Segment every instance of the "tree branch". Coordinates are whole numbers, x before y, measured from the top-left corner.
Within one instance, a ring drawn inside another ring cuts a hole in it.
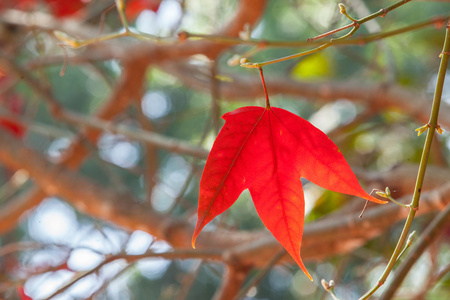
[[[223,277],[222,283],[214,295],[213,300],[228,300],[233,299],[238,292],[246,278],[250,269],[249,267],[245,267],[232,265],[226,265],[226,268]]]
[[[97,114],[98,118],[111,119],[125,109],[132,99],[140,98],[142,91],[142,83],[147,67],[139,64],[131,63],[125,63],[122,77],[117,84],[117,88],[106,103]],[[2,207],[0,211],[0,220],[8,220],[0,224],[0,234],[4,233],[14,228],[22,214],[40,203],[47,195],[43,190],[38,187],[32,187],[27,193],[20,195],[20,197]],[[73,140],[71,145],[65,153],[61,161],[62,164],[72,169],[76,169],[82,162],[89,152],[85,145],[86,140],[93,143],[98,139],[102,132],[92,128],[81,132],[78,137]],[[17,74],[27,76],[26,71],[15,66],[9,61],[9,66],[15,68]],[[46,94],[44,90],[38,92]],[[37,89],[42,85],[37,85]]]
[[[128,195],[122,195],[110,188],[103,187],[60,165],[55,165],[46,160],[42,155],[24,147],[19,141],[5,132],[0,132],[0,160],[6,166],[13,169],[25,169],[46,194],[60,196],[81,212],[129,230],[143,230],[159,239],[165,240],[176,248],[190,248],[193,225],[187,221],[156,213]],[[315,260],[342,253],[347,253],[359,247],[372,238],[377,236],[392,226],[393,222],[406,218],[408,211],[394,204],[388,204],[369,209],[366,213],[364,219],[359,219],[359,212],[346,215],[330,216],[305,225],[301,257],[305,260]],[[221,250],[224,261],[232,261],[241,266],[264,266],[279,250],[279,243],[266,231],[235,231],[217,230],[203,232],[199,237],[197,243],[198,249]],[[450,202],[450,183],[423,194],[423,200],[418,214],[441,210]],[[410,199],[409,195],[398,200],[406,202]],[[285,256],[284,261],[291,261]]]
[[[203,54],[213,58],[230,45],[200,41],[196,42],[195,41],[172,45],[149,44],[144,47],[140,45],[126,51],[112,52],[110,58],[115,57],[119,53],[124,65],[121,78],[117,86],[106,105],[97,115],[99,118],[108,120],[122,111],[134,99],[141,99],[142,85],[147,67],[154,62],[161,62],[166,60],[183,59],[195,54]],[[234,18],[230,21],[230,23],[217,33],[232,36],[238,36],[239,32],[243,29],[245,24],[249,24],[254,25],[263,13],[267,1],[249,0],[242,0],[240,3]],[[0,213],[0,220],[3,219],[3,212],[8,212],[8,223],[5,222],[0,228],[0,234],[10,230],[16,225],[19,218],[22,213],[40,203],[47,196],[42,189],[34,188],[26,197],[22,197],[20,202],[15,202],[14,206],[5,207]],[[91,142],[95,143],[101,132],[97,130],[90,129],[80,134],[66,153],[63,164],[73,168],[77,168],[89,151],[83,146],[82,139],[86,138]],[[19,70],[24,75],[29,75],[25,70]],[[49,21],[50,27],[54,27],[57,25]],[[139,52],[141,55],[129,55],[134,52]],[[41,85],[33,86],[34,90]],[[9,67],[8,59],[4,59]],[[101,57],[107,59],[108,55]]]
[[[422,123],[427,123],[429,118],[428,112],[431,107],[430,96],[426,97],[423,93],[384,83],[374,84],[353,81],[347,82],[330,81],[324,82],[303,82],[285,78],[274,78],[269,74],[266,79],[267,89],[271,95],[288,95],[302,98],[307,101],[319,101],[323,103],[333,102],[339,99],[345,99],[369,108],[374,112],[392,109],[398,110]],[[260,79],[252,76],[243,76],[228,74],[220,74],[232,78],[230,82],[221,81],[219,85],[219,91],[223,98],[228,101],[257,100],[264,97],[264,93],[260,86]],[[178,64],[159,64],[163,70],[177,77],[187,86],[201,91],[208,92],[210,87],[209,81],[204,79],[201,75],[202,70],[190,65],[177,63]],[[442,126],[450,128],[450,118],[444,116],[450,116],[450,106],[442,102],[440,113],[442,117],[440,121]]]

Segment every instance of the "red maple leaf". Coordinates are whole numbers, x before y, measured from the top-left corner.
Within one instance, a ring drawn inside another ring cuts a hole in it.
[[[245,189],[249,189],[256,209],[263,223],[294,259],[307,276],[312,280],[300,257],[300,251],[305,212],[303,191],[300,176],[314,183],[329,190],[360,197],[378,203],[386,203],[371,196],[365,192],[338,148],[324,133],[305,120],[283,109],[271,107],[267,99],[267,107],[244,107],[228,113],[222,117],[226,122],[215,141],[206,163],[200,184],[198,218],[192,241],[193,246],[198,235],[204,226],[231,206]]]
[[[57,17],[63,18],[66,17],[71,16],[78,12],[79,11],[85,6],[88,1],[84,0],[69,0],[71,1],[63,0],[46,0],[53,14]]]
[[[85,7],[90,0],[45,0],[49,7],[51,13],[58,18],[62,18],[72,16],[77,14],[81,9]],[[33,0],[0,0],[0,11],[6,8],[12,8],[24,10],[31,10],[35,9],[41,1]]]
[[[8,131],[16,137],[20,138],[24,136],[26,131],[26,128],[21,124],[11,120],[0,118],[0,127],[2,127]]]
[[[24,300],[32,300],[32,298],[25,293],[24,288],[23,286],[19,286],[15,289],[17,289],[17,293],[19,297],[19,299]]]
[[[156,12],[157,12],[161,3],[161,0],[131,0],[126,3],[125,11],[127,18],[132,19],[136,19],[140,13],[144,10],[150,10]]]
[[[0,106],[2,106],[14,114],[21,114],[23,110],[25,104],[22,98],[17,94],[11,94],[6,96],[4,95],[0,95]],[[7,117],[0,116],[0,126],[8,131],[16,137],[21,138],[25,135],[26,131],[26,127],[22,123],[11,116]],[[0,88],[1,86],[1,77],[0,79]],[[0,73],[2,72],[0,68]]]

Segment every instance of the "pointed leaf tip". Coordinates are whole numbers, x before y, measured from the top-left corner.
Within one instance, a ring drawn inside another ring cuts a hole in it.
[[[198,234],[198,232],[196,231],[194,231],[191,243],[193,249],[196,249],[195,245]]]
[[[380,204],[385,204],[389,202],[387,201],[378,199],[370,195],[368,196],[370,197],[367,197],[363,198],[372,202],[374,202]]]

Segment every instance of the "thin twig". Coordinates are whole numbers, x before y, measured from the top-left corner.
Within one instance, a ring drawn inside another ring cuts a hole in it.
[[[202,261],[194,262],[191,268],[188,273],[189,274],[185,274],[182,280],[180,285],[180,289],[177,294],[175,300],[183,300],[187,299],[187,297],[192,286],[195,281],[195,280],[200,272],[201,268],[205,262],[204,260],[200,260]]]
[[[447,225],[450,221],[450,205],[447,205],[446,209],[441,212],[437,215],[427,227],[425,231],[421,234],[421,238],[417,242],[410,252],[405,258],[398,269],[396,270],[394,279],[390,283],[388,288],[384,292],[378,300],[385,300],[392,299],[396,291],[401,285],[404,279],[414,264],[420,257],[425,250],[439,235],[443,231],[447,228]]]
[[[153,189],[156,184],[155,180],[155,176],[158,171],[158,152],[156,147],[151,144],[147,144],[143,143],[142,147],[144,148],[144,154],[143,158],[145,167],[144,170],[144,185],[146,188],[146,201],[149,205],[151,202],[151,198]],[[142,127],[142,129],[148,132],[155,132],[155,127],[153,123],[144,113],[141,103],[142,99],[140,98],[135,99],[135,104],[137,111],[138,116],[137,117]]]
[[[143,230],[159,239],[164,240],[176,247],[190,247],[193,227],[191,223],[184,219],[161,215],[140,204],[134,197],[120,194],[113,190],[98,185],[63,166],[53,164],[44,158],[40,153],[28,149],[19,141],[10,136],[6,132],[0,134],[0,161],[7,167],[13,169],[23,169],[27,170],[44,192],[63,198],[82,213],[116,224],[128,230]],[[406,218],[407,210],[395,205],[386,205],[377,207],[366,212],[365,222],[370,222],[371,227],[363,227],[359,221],[358,213],[346,215],[332,216],[305,225],[304,232],[304,242],[302,246],[302,255],[305,260],[318,259],[323,259],[332,255],[350,252],[387,229],[394,222]],[[264,266],[267,261],[263,257],[269,257],[279,251],[279,244],[268,232],[225,231],[221,233],[214,231],[206,231],[199,240],[199,249],[218,249],[222,251],[229,250],[242,264],[254,266]],[[441,209],[450,202],[450,186],[448,183],[430,192],[424,193],[420,210],[417,214],[422,214]],[[409,200],[411,196],[405,196],[402,200]],[[237,245],[245,246],[237,249]],[[221,261],[221,255],[216,258]]]
[[[39,81],[32,77],[24,70],[21,67],[10,61],[0,52],[0,59],[13,71],[22,77],[46,102],[56,118],[75,125],[81,125],[96,128],[108,132],[122,134],[133,139],[142,141],[176,153],[191,155],[195,157],[204,159],[208,156],[208,152],[204,149],[190,145],[186,142],[181,141],[151,132],[146,131],[138,128],[132,128],[122,124],[116,125],[111,122],[102,120],[94,116],[84,116],[74,112],[70,112],[64,109],[52,95]]]
[[[79,281],[84,278],[92,274],[96,273],[104,266],[112,262],[117,260],[124,259],[128,262],[135,262],[142,259],[149,258],[177,259],[184,259],[199,258],[208,259],[208,257],[216,257],[218,254],[210,251],[178,250],[175,250],[170,252],[160,253],[149,252],[141,255],[131,255],[123,254],[113,255],[108,257],[96,267],[84,273],[72,280],[67,284],[62,287],[43,300],[48,300],[62,293]]]
[[[256,63],[249,62],[245,64],[241,64],[242,67],[252,68],[256,68],[275,63],[286,61],[292,59],[297,58],[315,53],[323,50],[331,46],[342,45],[362,45],[379,40],[419,29],[427,26],[440,24],[447,19],[444,17],[437,17],[430,20],[418,23],[395,30],[353,38],[347,38],[347,36],[343,39],[332,39],[328,42],[324,43],[317,47],[306,51],[291,55],[267,61],[263,62],[254,62]]]
[[[249,280],[234,298],[234,300],[238,300],[243,298],[248,292],[251,288],[257,285],[270,271],[277,263],[286,253],[287,252],[283,249],[282,249],[269,260],[264,268],[261,269],[254,277]]]
[[[217,78],[217,70],[218,68],[217,61],[213,61],[212,63],[211,61],[211,89],[210,87],[211,93],[211,116],[214,133],[217,136],[221,127],[220,118],[221,109],[220,104],[220,91],[218,87],[219,83],[219,81]]]
[[[365,294],[359,299],[362,300],[368,299],[372,295],[383,285],[393,268],[401,252],[414,218],[419,206],[419,202],[421,194],[429,155],[434,135],[438,124],[437,123],[444,82],[450,55],[450,21],[447,25],[444,44],[442,52],[441,59],[433,102],[431,112],[429,123],[430,127],[427,132],[419,167],[416,183],[412,200],[409,206],[409,213],[403,229],[395,249],[383,273],[376,284]]]

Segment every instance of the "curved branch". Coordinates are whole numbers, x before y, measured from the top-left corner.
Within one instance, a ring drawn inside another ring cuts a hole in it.
[[[139,64],[131,63],[125,63],[123,74],[117,85],[117,89],[111,94],[110,98],[97,114],[98,118],[111,119],[125,109],[132,99],[141,98],[142,91],[141,87],[146,71],[147,67]],[[0,212],[0,220],[6,220],[0,223],[0,234],[4,233],[14,228],[19,221],[21,215],[41,202],[47,195],[43,190],[38,187],[32,187],[31,189],[14,200],[3,206]],[[64,154],[61,163],[66,166],[72,169],[76,169],[82,162],[89,152],[86,146],[86,141],[93,143],[99,138],[102,132],[96,129],[90,128],[81,132]],[[10,67],[15,68],[15,73],[24,78],[30,77],[26,72],[27,71],[9,62]],[[36,92],[42,94],[47,94],[46,91],[37,90]],[[42,85],[37,85],[35,89],[39,89]]]
[[[224,273],[222,282],[220,286],[214,295],[213,300],[227,300],[234,299],[246,278],[250,270],[249,266],[243,266],[227,265]]]
[[[298,97],[308,101],[333,102],[339,99],[345,99],[369,108],[373,111],[381,111],[389,109],[400,111],[424,124],[428,122],[431,105],[431,94],[428,98],[424,93],[396,86],[383,83],[368,84],[363,82],[352,81],[348,82],[331,81],[323,82],[307,82],[297,81],[287,78],[274,78],[269,74],[266,78],[267,91],[272,95],[286,95]],[[242,76],[227,74],[221,74],[231,79],[230,82],[219,82],[219,92],[226,101],[256,100],[264,97],[264,93],[260,86],[260,79],[255,76]],[[179,78],[186,86],[208,93],[210,86],[201,70],[187,64],[164,64],[162,69]],[[442,117],[439,122],[445,127],[450,128],[450,105],[442,103],[440,113]]]
[[[46,194],[60,196],[81,212],[129,230],[143,230],[159,239],[165,240],[176,248],[190,248],[193,225],[189,222],[156,213],[148,207],[141,204],[129,195],[123,195],[110,188],[103,187],[65,167],[51,163],[40,154],[23,146],[19,141],[5,132],[0,131],[0,161],[6,166],[13,169],[25,169]],[[315,260],[338,254],[352,251],[391,227],[393,223],[406,218],[408,211],[394,204],[388,204],[368,209],[363,220],[359,218],[359,212],[345,215],[330,216],[305,225],[301,257],[305,260]],[[279,243],[266,231],[234,231],[217,230],[203,232],[199,237],[197,245],[199,249],[220,250],[224,261],[233,262],[234,265],[249,266],[264,266],[279,250]],[[444,209],[450,201],[450,182],[440,188],[424,193],[418,214]],[[398,200],[408,201],[411,196],[406,196]],[[289,261],[286,255],[283,259]]]
[[[301,252],[302,260],[322,260],[330,256],[339,254],[348,253],[360,247],[373,238],[381,234],[388,229],[392,227],[394,223],[405,219],[409,211],[395,204],[380,205],[366,211],[363,219],[359,218],[359,212],[346,215],[339,215],[335,217],[331,215],[314,222],[305,224]],[[233,259],[244,263],[251,262],[258,264],[267,260],[275,254],[279,246],[278,242],[271,236],[266,236],[254,242],[241,245],[227,250],[229,255],[233,256]],[[438,189],[424,193],[418,214],[423,214],[438,210],[443,210],[450,202],[450,182]],[[410,199],[411,195],[400,198],[400,201],[407,203]],[[285,256],[284,259],[290,260],[289,256]],[[259,258],[255,262],[255,257]]]
[[[146,46],[140,45],[125,51],[120,50],[119,58],[123,59],[123,68],[122,75],[114,91],[105,106],[96,114],[100,118],[108,120],[122,111],[134,99],[140,99],[142,94],[142,85],[147,68],[152,63],[185,58],[195,54],[203,54],[213,58],[230,45],[199,41],[194,41],[174,45],[150,44]],[[218,33],[224,35],[237,36],[246,24],[254,25],[262,15],[267,1],[253,0],[242,0],[233,19]],[[0,226],[0,234],[11,230],[17,223],[22,214],[38,204],[46,197],[46,192],[36,187],[31,189],[26,196],[22,195],[19,201],[12,201],[13,205],[8,206],[0,211],[0,221],[5,217],[9,220]],[[81,140],[86,138],[91,142],[95,142],[100,135],[100,131],[92,128],[80,134],[66,153],[63,164],[76,169],[84,159],[88,152]],[[117,53],[111,52],[110,58],[115,58]],[[47,91],[38,91],[39,94],[48,94]],[[140,55],[130,55],[130,51],[134,52]],[[41,85],[31,86],[36,90]],[[101,57],[106,60],[108,55]],[[50,26],[56,26],[52,22]],[[18,70],[25,73],[25,70]]]

